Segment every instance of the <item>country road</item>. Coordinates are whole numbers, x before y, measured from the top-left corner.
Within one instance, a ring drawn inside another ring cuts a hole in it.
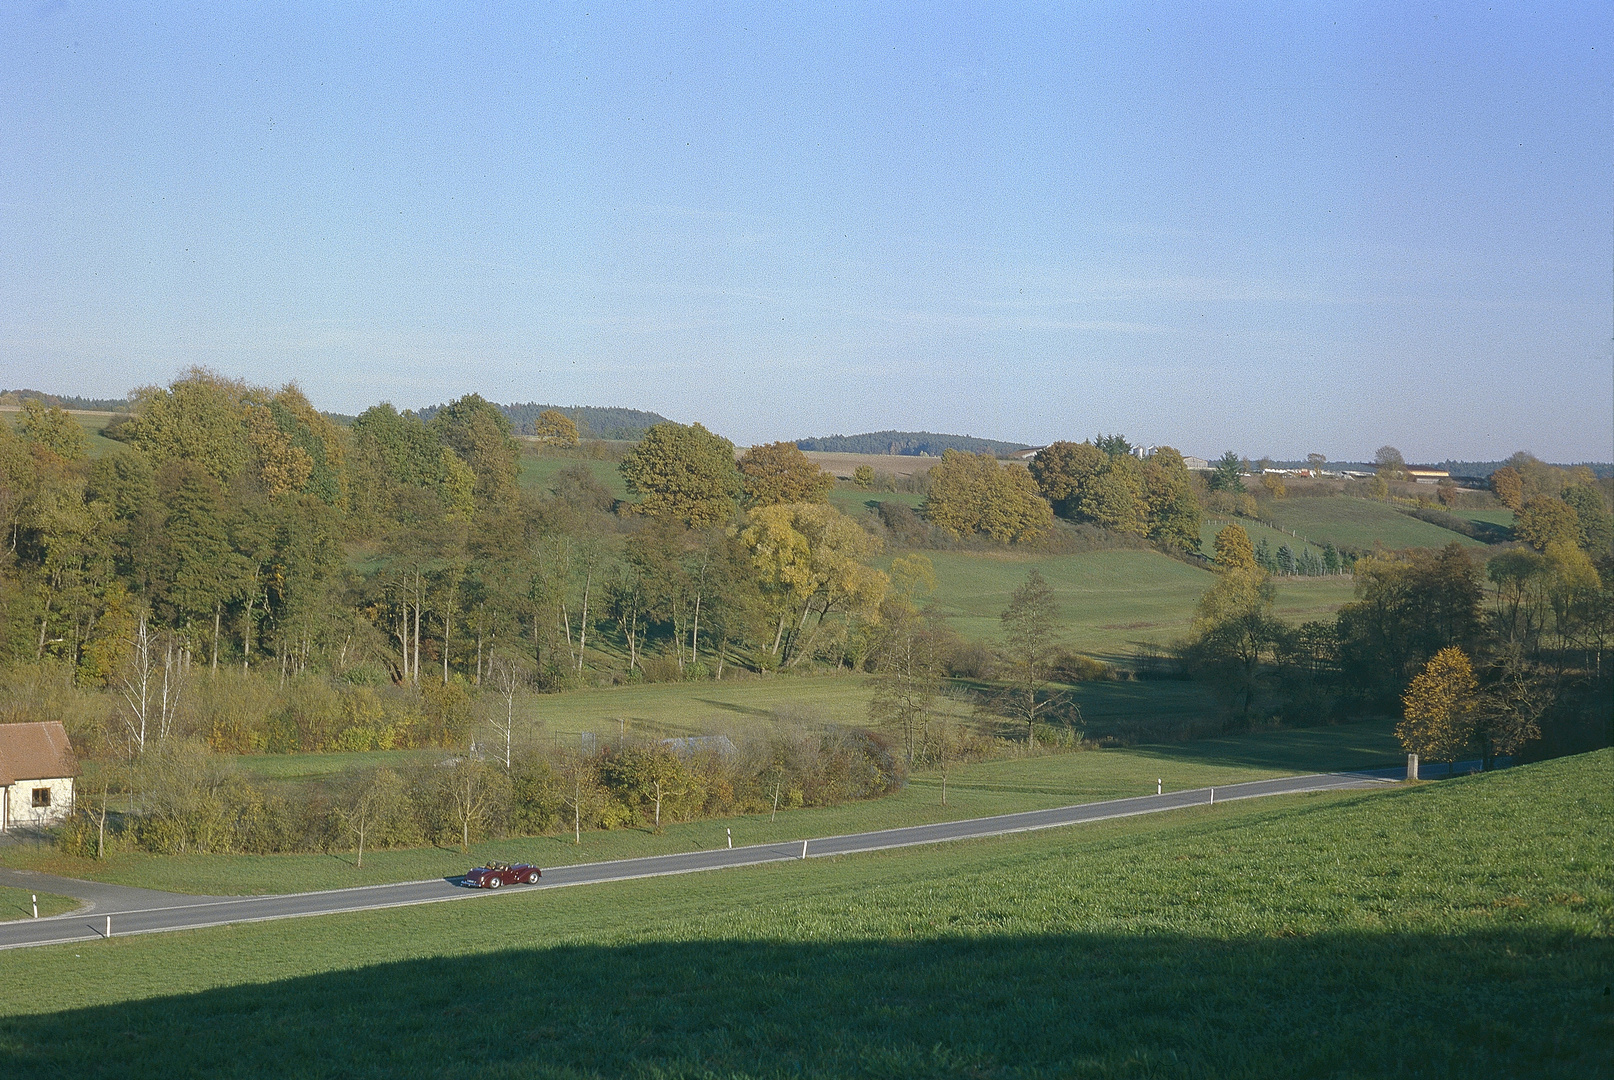
[[[595,884],[818,857],[851,854],[964,839],[981,838],[1186,808],[1214,802],[1329,790],[1384,786],[1404,774],[1399,768],[1290,777],[1097,802],[1072,806],[823,838],[546,868],[539,886],[511,886],[494,891],[467,888],[454,879],[438,879],[295,894],[239,897],[190,896],[57,877],[33,872],[0,869],[0,884],[81,898],[87,905],[65,915],[0,923],[0,949],[97,940],[106,936],[109,918],[113,937],[423,904],[522,895],[560,887]]]

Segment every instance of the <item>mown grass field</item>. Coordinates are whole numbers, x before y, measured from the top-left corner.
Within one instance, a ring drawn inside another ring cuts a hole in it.
[[[1260,800],[998,839],[590,888],[504,894],[483,900],[0,953],[0,1050],[13,1076],[163,1076],[819,1077],[1606,1076],[1614,1053],[1614,846],[1610,751],[1487,775],[1396,790]]]
[[[1130,661],[1140,645],[1162,645],[1187,635],[1196,605],[1215,580],[1211,573],[1150,550],[1124,549],[1063,555],[927,552],[937,572],[936,606],[950,618],[950,625],[969,640],[996,641],[1001,633],[1000,616],[1014,590],[1024,583],[1030,570],[1035,567],[1053,588],[1065,628],[1065,644],[1078,651],[1109,660]],[[1276,615],[1292,622],[1321,617],[1351,599],[1354,583],[1348,576],[1284,581],[1279,588]]]
[[[574,845],[572,834],[482,842],[466,854],[449,847],[366,852],[362,871],[351,853],[261,856],[116,854],[101,862],[67,856],[47,847],[12,846],[0,854],[3,865],[183,893],[232,895],[313,890],[455,875],[488,858],[552,865],[719,847],[726,843],[725,829],[732,829],[736,845],[783,841],[1069,805],[1154,792],[1157,778],[1171,791],[1310,772],[1393,764],[1402,758],[1389,722],[1371,722],[1175,743],[991,761],[955,768],[948,775],[947,805],[942,806],[939,776],[920,771],[900,794],[836,807],[782,811],[774,822],[766,814],[670,825],[661,833],[639,828],[584,833],[582,845]],[[346,757],[342,755],[307,755],[304,759]]]
[[[1387,504],[1372,500],[1347,497],[1295,498],[1263,501],[1263,510],[1276,526],[1284,530],[1291,530],[1319,545],[1330,541],[1339,546],[1369,550],[1377,544],[1391,550],[1415,547],[1442,547],[1454,541],[1467,546],[1483,546],[1473,539],[1401,513]]]
[[[0,922],[33,918],[33,899],[37,896],[39,917],[44,918],[67,912],[79,907],[81,902],[73,898],[52,894],[38,893],[25,889],[0,886]]]

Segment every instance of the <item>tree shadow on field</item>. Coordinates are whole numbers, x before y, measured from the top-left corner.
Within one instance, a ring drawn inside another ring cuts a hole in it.
[[[1168,934],[1019,937],[969,936],[821,943],[722,940],[520,950],[410,961],[139,1002],[0,1020],[0,1052],[10,1076],[754,1076],[1163,1076],[1602,1075],[1614,1053],[1614,940],[1519,928],[1469,936],[1345,934],[1225,940]],[[1008,913],[984,911],[939,920],[934,936],[960,917],[978,925]]]

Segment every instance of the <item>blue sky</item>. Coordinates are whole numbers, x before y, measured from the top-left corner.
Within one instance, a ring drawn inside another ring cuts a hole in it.
[[[297,380],[320,407],[353,413],[382,398],[409,408],[476,391],[492,399],[646,407],[747,442],[896,427],[1041,442],[1111,431],[1197,453],[1362,458],[1389,442],[1413,458],[1496,458],[1526,447],[1551,460],[1614,460],[1614,7],[1587,5],[1220,5],[702,5],[389,6],[4,4],[0,9],[0,385],[113,397],[198,363],[266,385]]]

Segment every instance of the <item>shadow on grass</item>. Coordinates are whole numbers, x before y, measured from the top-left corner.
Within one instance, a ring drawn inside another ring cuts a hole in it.
[[[1348,934],[1225,940],[1176,935],[944,936],[954,919],[985,927],[1009,913],[982,911],[914,929],[933,936],[913,940],[788,943],[726,940],[511,950],[474,956],[426,959],[61,1013],[0,1018],[0,1053],[14,1076],[765,1076],[1069,1076],[1602,1075],[1614,1051],[1614,1000],[1608,996],[1614,940],[1523,928],[1469,936]]]
[[[1276,731],[1227,735],[1179,743],[1136,746],[1132,752],[1146,756],[1205,765],[1255,767],[1301,773],[1392,766],[1405,761],[1404,753],[1395,739],[1391,725],[1384,721],[1362,721],[1310,728],[1285,728]]]
[[[772,710],[748,706],[706,698],[694,698],[698,702],[722,710],[749,716],[768,718],[773,718],[775,714]]]

